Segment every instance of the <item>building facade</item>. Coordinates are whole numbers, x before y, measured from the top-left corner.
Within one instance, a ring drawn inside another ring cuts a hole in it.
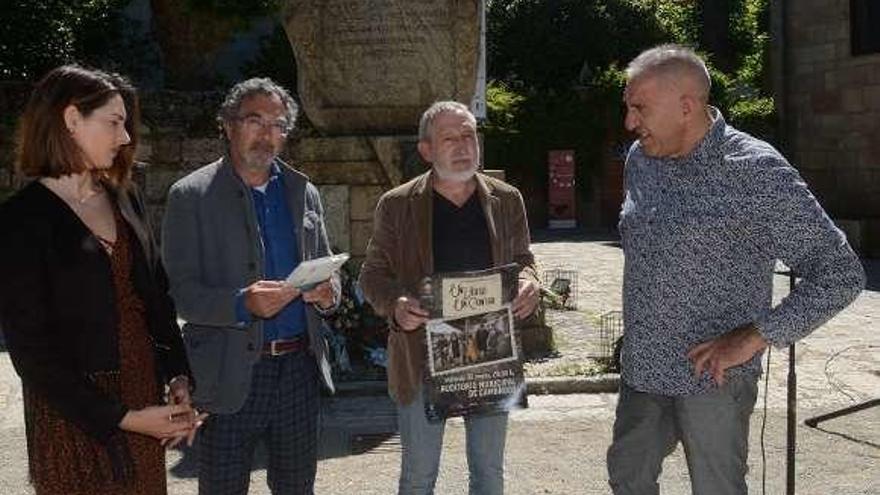
[[[846,232],[853,246],[865,256],[880,257],[880,27],[880,2],[873,0],[789,0],[772,3],[772,30],[774,79],[783,140],[783,150],[800,172],[829,213]]]

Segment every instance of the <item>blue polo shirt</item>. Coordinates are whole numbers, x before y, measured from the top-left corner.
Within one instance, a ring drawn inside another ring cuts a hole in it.
[[[263,187],[251,188],[251,193],[264,252],[264,280],[284,280],[300,263],[300,258],[294,220],[286,200],[283,179],[280,169],[277,164],[272,167],[269,180]],[[306,323],[305,305],[300,296],[286,306],[274,317],[264,320],[264,340],[288,339],[302,335],[306,330]],[[244,306],[244,297],[241,293],[236,301],[236,315],[241,322],[251,321],[253,317]]]

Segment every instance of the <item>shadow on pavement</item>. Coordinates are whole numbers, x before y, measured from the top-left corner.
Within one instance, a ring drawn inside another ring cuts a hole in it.
[[[858,444],[874,448],[880,450],[880,444],[867,440],[855,437],[850,434],[832,430],[819,426],[813,428],[818,431],[839,437]]]

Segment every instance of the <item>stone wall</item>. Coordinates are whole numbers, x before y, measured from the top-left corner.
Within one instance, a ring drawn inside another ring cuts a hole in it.
[[[880,256],[880,54],[851,56],[849,0],[798,0],[786,2],[784,57],[784,115],[789,156],[829,213],[847,233],[854,246],[864,254],[873,257]]]
[[[306,173],[320,189],[326,211],[328,233],[335,251],[349,251],[357,259],[362,257],[372,231],[373,211],[380,195],[394,185],[424,169],[416,157],[414,136],[355,137],[318,138],[292,136],[281,158]],[[142,93],[142,114],[141,141],[136,158],[141,164],[136,171],[135,180],[144,188],[153,225],[160,226],[169,187],[186,174],[220,157],[226,151],[214,118],[223,96],[220,92],[164,92]],[[15,188],[12,170],[14,143],[12,138],[15,123],[29,91],[28,84],[0,84],[0,130],[0,200]]]
[[[379,197],[383,192],[418,170],[418,166],[410,163],[411,157],[407,150],[416,148],[414,137],[353,137],[319,138],[293,135],[282,153],[281,158],[310,177],[320,190],[326,212],[328,235],[335,251],[349,251],[356,260],[362,257],[372,231],[372,214]],[[147,165],[141,176],[155,225],[160,225],[168,190],[174,182],[188,173],[220,157],[226,151],[214,117],[223,95],[216,93],[163,92],[145,95],[143,137],[137,159]]]
[[[380,195],[391,186],[391,181],[368,138],[303,138],[289,143],[280,157],[309,176],[321,192],[329,236],[335,251],[349,251],[356,258],[362,257],[372,231],[373,211]],[[142,181],[156,226],[163,214],[168,188],[178,179],[195,169],[220,157],[224,151],[224,143],[218,137],[187,137],[166,128],[159,131],[151,130],[137,158],[147,164]]]

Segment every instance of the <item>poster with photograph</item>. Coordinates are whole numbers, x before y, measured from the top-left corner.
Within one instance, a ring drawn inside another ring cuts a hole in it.
[[[430,420],[441,420],[448,417],[508,410],[515,407],[527,407],[525,385],[518,334],[515,329],[511,305],[517,292],[519,267],[513,264],[481,271],[438,274],[424,281],[420,304],[431,313],[426,328],[427,364],[426,369],[426,414]]]

